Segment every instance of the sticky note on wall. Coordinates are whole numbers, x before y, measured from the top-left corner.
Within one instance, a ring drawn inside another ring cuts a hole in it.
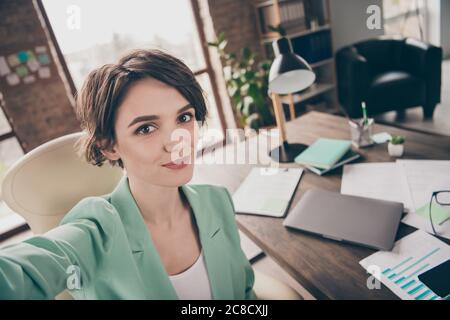
[[[18,60],[22,63],[23,63],[27,62],[28,58],[28,53],[25,51],[20,51],[17,55]]]
[[[17,74],[13,73],[9,74],[6,78],[7,82],[10,86],[14,86],[20,83],[20,79]]]
[[[35,52],[38,53],[46,53],[47,51],[47,50],[46,46],[39,46],[35,47]]]
[[[17,67],[15,70],[16,74],[20,77],[22,78],[28,75],[28,70],[26,66],[20,65],[22,66]]]
[[[20,62],[16,55],[14,54],[12,54],[8,56],[7,60],[10,66],[13,67],[17,66],[21,63]]]
[[[28,57],[28,61],[33,60],[37,60],[36,56],[33,51],[29,50],[27,51]]]
[[[36,77],[33,75],[29,75],[27,76],[23,79],[24,84],[25,83],[26,84],[30,84],[36,81]]]
[[[43,67],[38,70],[38,74],[40,78],[50,78],[50,68],[48,67]]]
[[[32,72],[36,72],[40,67],[40,63],[39,65],[38,61],[34,60],[28,60],[27,63],[27,65],[29,69]]]
[[[1,56],[0,59],[0,76],[4,76],[10,73],[11,71],[4,56]]]
[[[50,64],[50,59],[48,55],[49,54],[44,53],[43,54],[39,54],[38,59],[40,64],[42,65],[46,65]]]

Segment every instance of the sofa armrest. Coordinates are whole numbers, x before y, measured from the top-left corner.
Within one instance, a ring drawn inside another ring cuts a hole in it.
[[[435,104],[440,102],[442,57],[442,48],[431,45],[412,38],[406,38],[402,56],[405,69],[418,77],[424,79],[426,86],[426,96],[427,104]]]
[[[355,47],[347,47],[338,51],[336,55],[336,66],[338,85],[338,95],[340,104],[345,108],[345,110],[350,117],[359,117],[361,114],[361,101],[366,99],[370,81],[369,74],[369,68],[367,60],[361,55],[357,51]]]

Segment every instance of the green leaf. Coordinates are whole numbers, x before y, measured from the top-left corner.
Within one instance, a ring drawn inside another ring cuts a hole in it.
[[[242,57],[244,61],[248,61],[252,56],[252,52],[251,51],[248,47],[244,47],[242,50]]]
[[[256,72],[252,70],[247,70],[244,74],[245,79],[248,81],[250,81],[254,79],[256,74]]]
[[[237,103],[236,101],[235,108],[236,112],[239,114],[241,114],[241,110],[243,105],[243,102],[242,101],[238,101]]]
[[[219,43],[225,40],[225,34],[224,32],[220,32],[217,38],[218,41],[217,42]]]
[[[390,142],[395,145],[399,144],[403,144],[405,141],[405,137],[400,135],[392,135]]]

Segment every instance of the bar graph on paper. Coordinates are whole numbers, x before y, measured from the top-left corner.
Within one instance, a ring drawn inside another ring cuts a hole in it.
[[[443,262],[450,257],[450,247],[446,244],[431,235],[419,230],[396,242],[392,251],[380,251],[360,261],[361,265],[370,272],[399,297],[406,300],[441,300],[434,292],[418,279],[418,276],[424,272],[429,270]]]

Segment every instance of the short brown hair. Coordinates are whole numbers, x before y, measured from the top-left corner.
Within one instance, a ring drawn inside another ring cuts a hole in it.
[[[114,127],[117,110],[127,90],[133,82],[147,77],[156,79],[176,89],[195,108],[195,119],[203,124],[206,118],[207,110],[203,92],[192,71],[180,60],[160,50],[153,49],[149,50],[137,50],[121,58],[117,64],[107,64],[91,72],[85,81],[77,98],[76,109],[77,118],[81,123],[81,128],[86,132],[86,136],[80,142],[80,150],[88,162],[94,165],[100,166],[107,160],[113,165],[117,164],[123,168],[123,160],[108,160],[101,151],[112,147],[116,140]]]

